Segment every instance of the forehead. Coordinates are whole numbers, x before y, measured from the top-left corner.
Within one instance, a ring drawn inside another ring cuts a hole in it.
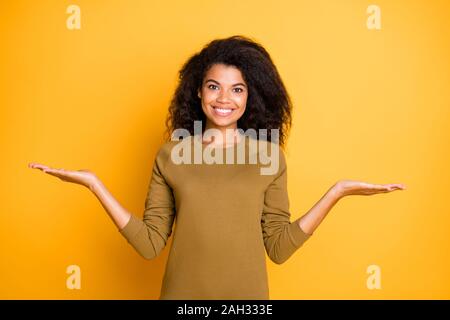
[[[221,64],[215,64],[207,71],[204,80],[213,79],[222,83],[227,83],[244,82],[241,72],[239,69],[233,66]]]

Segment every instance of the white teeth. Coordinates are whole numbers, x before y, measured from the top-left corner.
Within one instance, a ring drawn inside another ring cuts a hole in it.
[[[224,109],[218,108],[214,108],[217,112],[225,114],[231,113],[233,111],[230,109]]]

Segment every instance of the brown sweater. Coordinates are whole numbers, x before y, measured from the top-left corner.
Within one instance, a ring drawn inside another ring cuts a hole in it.
[[[279,152],[279,167],[274,175],[262,175],[259,168],[269,166],[258,161],[254,164],[249,164],[249,141],[254,138],[247,136],[231,147],[221,147],[224,153],[229,148],[245,147],[247,164],[177,164],[172,161],[171,150],[180,141],[170,141],[163,144],[156,155],[146,200],[143,220],[133,216],[124,228],[119,231],[141,256],[147,259],[152,259],[159,255],[165,246],[174,226],[173,237],[162,285],[160,299],[269,299],[269,294],[265,255],[266,251],[271,260],[278,264],[285,262],[311,235],[307,234],[300,228],[298,219],[291,223],[287,187],[287,175],[285,155],[280,147]],[[203,151],[210,146],[193,143],[197,136],[188,136],[193,151]]]

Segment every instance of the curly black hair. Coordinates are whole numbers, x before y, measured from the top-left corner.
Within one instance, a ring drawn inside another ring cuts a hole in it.
[[[238,68],[248,86],[248,93],[246,109],[244,113],[238,121],[237,127],[244,130],[255,129],[258,140],[260,136],[259,129],[268,129],[264,139],[271,140],[271,129],[279,129],[278,144],[284,147],[291,124],[291,115],[292,105],[291,100],[276,68],[268,52],[258,43],[248,37],[240,35],[235,35],[224,39],[216,39],[204,46],[200,52],[193,55],[186,61],[179,72],[179,83],[171,100],[166,121],[166,135],[169,140],[173,131],[180,128],[187,129],[192,136],[194,132],[194,121],[202,121],[202,133],[205,129],[206,120],[197,91],[201,87],[204,77],[211,66],[219,63]]]

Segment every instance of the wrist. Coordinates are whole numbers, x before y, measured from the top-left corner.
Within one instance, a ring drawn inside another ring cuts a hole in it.
[[[88,184],[88,188],[94,193],[98,192],[99,189],[101,185],[101,182],[95,175]]]
[[[331,195],[336,201],[344,197],[345,195],[344,191],[340,183],[338,182],[331,187],[329,191]]]

